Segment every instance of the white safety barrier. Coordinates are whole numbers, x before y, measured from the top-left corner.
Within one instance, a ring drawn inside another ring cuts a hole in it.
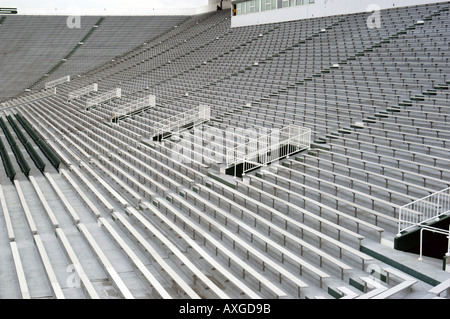
[[[116,122],[121,119],[125,117],[129,116],[136,112],[145,108],[151,107],[155,107],[156,105],[156,96],[154,95],[148,95],[148,96],[141,98],[118,107],[113,110],[111,120],[112,122]]]
[[[210,120],[210,106],[201,105],[200,106],[169,118],[155,123],[154,137],[164,137],[164,134],[169,133],[178,133],[186,127],[186,125],[192,124],[195,125],[199,124],[204,123]]]
[[[88,100],[86,102],[86,110],[87,110],[92,107],[112,99],[115,98],[120,98],[121,96],[121,88],[117,88],[112,90],[111,90],[104,93]]]
[[[262,135],[256,138],[251,139],[247,142],[239,145],[234,148],[227,151],[227,157],[226,164],[228,168],[242,164],[243,166],[242,171],[243,175],[250,170],[263,166],[275,161],[286,157],[302,150],[309,149],[310,145],[311,133],[311,129],[292,125],[283,128],[274,130],[268,134]]]
[[[437,219],[441,216],[450,212],[450,187],[440,191],[400,207],[399,212],[398,234],[411,228]]]
[[[68,99],[69,101],[80,97],[88,94],[92,92],[97,92],[98,90],[98,85],[97,83],[93,83],[93,84],[86,86],[76,90],[72,91],[68,93]]]
[[[59,78],[55,80],[45,83],[45,89],[48,89],[53,88],[61,84],[68,82],[70,82],[70,76],[64,76],[66,77]]]
[[[437,228],[429,225],[430,222],[435,222],[439,221],[441,217],[450,213],[450,187],[417,200],[403,206],[399,209],[398,237],[401,236],[401,233],[409,230],[415,227],[420,227],[420,249],[419,260],[422,260],[423,232],[427,231],[444,235],[448,238],[448,249],[445,255],[448,259],[450,256],[450,227],[448,231],[443,229]]]

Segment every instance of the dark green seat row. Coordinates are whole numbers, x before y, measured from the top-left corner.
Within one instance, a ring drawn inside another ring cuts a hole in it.
[[[11,147],[18,163],[21,170],[24,174],[24,175],[28,177],[29,176],[30,168],[23,155],[20,149],[17,144],[13,144],[15,145],[11,145]]]
[[[2,150],[6,147],[5,146],[3,142],[1,138],[0,141],[0,150]]]
[[[0,126],[8,142],[11,146],[16,144],[16,142],[14,138],[11,133],[7,127],[5,122],[4,122],[3,118],[0,118]]]
[[[16,113],[15,116],[19,122],[25,129],[35,142],[50,162],[57,170],[59,169],[60,161],[59,157],[55,154],[41,138],[25,119],[23,117],[21,114]]]
[[[46,164],[45,163],[36,151],[33,146],[28,140],[26,144],[24,144],[24,145],[28,153],[32,159],[38,169],[42,172],[44,172]]]
[[[14,138],[6,125],[6,124],[3,119],[4,118],[0,118],[0,125],[7,139],[16,158],[18,164],[21,169],[22,172],[28,177],[30,170],[30,169],[25,159]],[[6,154],[6,149],[5,152]]]
[[[3,166],[8,177],[11,181],[13,181],[15,177],[16,173],[5,147],[5,146],[1,138],[0,139],[0,155],[2,160]]]
[[[18,121],[24,128],[34,141],[37,142],[40,138],[40,137],[30,125],[24,119],[19,113],[16,113],[15,116]]]
[[[58,170],[59,169],[60,161],[60,160],[55,154],[41,138],[37,143],[37,144],[44,154],[48,159],[53,166]]]
[[[27,138],[17,125],[13,119],[10,115],[7,115],[7,119],[11,126],[21,142],[24,144],[28,142]]]
[[[31,143],[30,143],[25,135],[10,115],[9,116],[8,114],[7,119],[10,124],[21,142],[24,146],[26,150],[35,164],[38,169],[42,172],[44,172],[45,167],[45,163],[40,156],[36,151]]]
[[[7,155],[6,149],[2,149],[1,151],[0,149],[0,153],[2,160],[3,165],[5,169],[5,171],[9,179],[12,181],[14,180],[16,173],[14,168],[12,164],[8,154]]]

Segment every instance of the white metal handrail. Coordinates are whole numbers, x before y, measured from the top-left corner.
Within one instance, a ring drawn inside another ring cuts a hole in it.
[[[227,151],[227,157],[226,162],[227,168],[241,164],[243,164],[243,175],[250,170],[267,164],[288,156],[292,154],[310,147],[311,129],[292,125],[283,128],[274,130],[267,134],[254,138]]]
[[[92,107],[112,99],[115,98],[120,98],[121,96],[121,88],[118,88],[111,90],[104,93],[88,100],[86,102],[86,110]]]
[[[400,207],[399,212],[398,235],[403,231],[428,222],[438,218],[442,215],[450,212],[450,187],[427,196]]]
[[[93,83],[93,84],[86,86],[76,90],[72,91],[68,93],[68,100],[72,100],[88,94],[92,92],[97,92],[98,90],[98,85],[97,83]]]
[[[2,109],[17,106],[39,100],[54,95],[56,95],[56,87],[51,90],[42,90],[36,93],[31,94],[21,97],[12,99],[1,103],[0,105],[0,109]]]
[[[53,80],[54,81],[50,81],[46,83],[45,84],[45,89],[49,89],[57,86],[58,85],[62,84],[66,82],[70,82],[70,76],[71,75],[67,76]]]
[[[210,107],[205,105],[201,105],[195,108],[163,120],[159,122],[155,122],[155,127],[154,131],[153,136],[159,136],[165,133],[170,132],[180,132],[185,125],[192,123],[194,124],[203,123],[210,120]]]
[[[423,260],[423,232],[424,230],[429,231],[434,233],[438,233],[443,235],[447,235],[448,241],[447,254],[446,252],[445,256],[450,256],[450,225],[448,231],[441,229],[429,226],[422,226],[421,230],[420,231],[420,249],[419,260]]]
[[[112,115],[111,120],[112,122],[115,118],[117,120],[122,117],[128,116],[135,112],[144,108],[151,107],[155,107],[156,105],[156,96],[154,95],[148,95],[148,96],[129,102],[123,105],[117,107],[112,111]]]

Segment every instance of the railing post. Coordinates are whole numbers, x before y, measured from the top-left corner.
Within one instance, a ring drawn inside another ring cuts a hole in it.
[[[445,207],[441,206],[441,193],[438,193],[437,200],[437,204],[438,214],[442,213],[444,212],[444,208]]]
[[[423,232],[425,228],[421,228],[420,233],[420,254],[418,260],[421,261],[423,260],[422,256],[423,244],[422,246],[423,240]]]
[[[447,238],[448,238],[448,250],[447,254],[449,258],[450,256],[450,224],[449,226],[449,230]]]

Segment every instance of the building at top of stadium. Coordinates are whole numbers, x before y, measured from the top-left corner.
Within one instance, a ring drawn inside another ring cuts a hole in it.
[[[232,27],[240,27],[244,26],[288,21],[337,15],[358,13],[363,12],[370,12],[375,13],[380,10],[398,7],[402,7],[427,4],[432,3],[444,2],[446,1],[428,0],[380,0],[376,1],[372,0],[344,1],[330,0],[231,0],[232,12]]]

